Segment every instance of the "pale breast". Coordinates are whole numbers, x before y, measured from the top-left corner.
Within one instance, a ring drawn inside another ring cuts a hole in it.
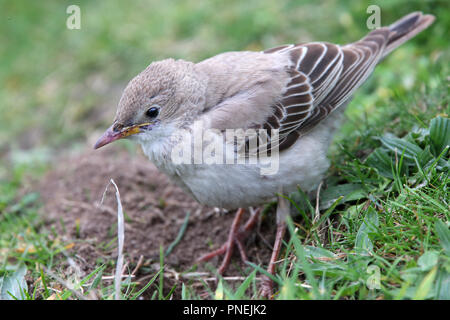
[[[206,164],[201,161],[194,165],[192,160],[188,163],[176,163],[171,153],[175,150],[173,145],[155,146],[149,142],[143,143],[141,142],[144,152],[155,165],[188,193],[192,195],[199,202],[208,206],[230,209],[260,205],[274,198],[281,188],[284,195],[294,191],[299,187],[306,192],[314,190],[322,180],[325,173],[329,166],[329,162],[326,156],[328,148],[340,117],[339,112],[335,112],[307,134],[299,138],[295,144],[280,153],[278,159],[275,157],[269,162],[253,164]],[[272,168],[272,174],[262,174],[267,168]],[[207,148],[207,144],[203,146],[203,152]]]
[[[199,202],[206,205],[230,209],[260,205],[274,198],[281,188],[284,194],[288,194],[294,191],[299,187],[306,192],[313,190],[318,186],[329,166],[329,162],[326,156],[333,132],[336,127],[337,115],[332,115],[308,134],[302,137],[290,148],[280,153],[278,159],[274,158],[272,163],[256,164],[252,165],[230,164],[209,164],[183,165],[178,169],[181,174],[177,177],[185,185]],[[269,167],[274,170],[275,174],[262,174],[263,167],[266,171]]]

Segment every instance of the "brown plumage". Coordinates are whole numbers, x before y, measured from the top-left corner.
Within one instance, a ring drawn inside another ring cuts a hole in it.
[[[274,109],[274,113],[262,127],[269,129],[280,129],[281,136],[280,149],[285,149],[295,143],[296,139],[322,120],[331,112],[347,102],[351,97],[353,93],[369,76],[378,62],[394,49],[427,27],[434,21],[434,17],[430,15],[423,15],[419,12],[414,12],[404,17],[390,26],[377,29],[371,32],[364,38],[356,42],[342,47],[328,43],[310,43],[286,46],[269,49],[263,52],[269,54],[289,52],[293,67],[289,70],[291,81],[287,84],[287,89]],[[283,112],[278,112],[280,105]]]

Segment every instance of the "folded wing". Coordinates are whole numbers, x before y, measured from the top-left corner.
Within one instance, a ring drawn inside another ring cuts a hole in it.
[[[288,69],[290,79],[282,96],[273,107],[273,114],[262,127],[267,130],[279,129],[279,146],[280,150],[288,148],[302,135],[312,128],[334,110],[345,103],[359,86],[365,81],[383,55],[383,51],[388,41],[390,32],[388,28],[381,28],[372,32],[360,41],[344,46],[321,42],[284,46],[267,50],[265,54],[277,54],[288,55],[291,63]]]

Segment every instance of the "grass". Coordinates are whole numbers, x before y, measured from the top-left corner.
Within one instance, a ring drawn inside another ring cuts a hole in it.
[[[128,79],[140,71],[151,61],[171,56],[196,61],[229,50],[255,50],[297,41],[320,40],[343,43],[354,40],[364,35],[367,3],[359,2],[350,7],[346,2],[288,1],[204,1],[183,1],[118,3],[81,1],[36,3],[21,1],[1,1],[6,17],[0,21],[1,56],[3,62],[0,66],[0,159],[0,298],[49,299],[114,298],[113,282],[104,280],[105,272],[115,265],[115,260],[100,264],[87,276],[81,277],[70,263],[72,242],[66,243],[54,229],[44,225],[38,213],[41,203],[37,191],[25,193],[29,179],[37,179],[51,168],[54,155],[78,151],[99,129],[107,126],[114,113],[120,91]],[[285,246],[275,280],[279,284],[278,299],[450,299],[450,250],[448,189],[449,143],[448,118],[448,82],[450,53],[446,33],[450,26],[450,18],[445,1],[398,1],[375,1],[382,9],[382,24],[390,23],[404,14],[417,10],[435,14],[438,18],[433,26],[400,48],[380,65],[364,87],[360,89],[346,112],[346,120],[330,151],[331,167],[321,193],[320,218],[315,220],[316,205],[299,192],[290,196],[297,222],[289,222],[290,237]],[[236,288],[223,278],[208,297],[218,299],[258,298],[258,281],[265,267],[253,265],[241,285]],[[123,299],[135,299],[145,291],[147,297],[161,300],[171,297],[161,291],[165,273],[151,274],[146,287],[138,287],[131,276],[122,281]],[[77,3],[82,9],[82,29],[78,31],[65,29],[66,6]],[[187,282],[182,287],[182,299],[200,299]],[[164,252],[162,248],[160,270],[164,270]],[[64,272],[68,267],[74,269],[68,277]]]

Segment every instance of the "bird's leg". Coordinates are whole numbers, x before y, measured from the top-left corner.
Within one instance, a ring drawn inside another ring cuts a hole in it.
[[[277,218],[277,228],[275,241],[270,261],[267,270],[268,274],[274,275],[277,261],[281,248],[282,242],[285,234],[286,228],[286,218],[289,213],[289,207],[286,199],[280,196],[278,197]],[[263,280],[261,292],[261,295],[269,299],[272,297],[273,291],[273,280],[267,276],[263,276]]]
[[[248,234],[255,225],[259,216],[261,210],[259,209],[253,212],[251,216],[248,220],[243,227],[239,228],[244,213],[244,209],[241,208],[237,211],[230,230],[227,242],[225,243],[218,249],[202,256],[197,260],[200,262],[209,260],[215,256],[224,254],[225,255],[221,265],[218,270],[219,275],[225,272],[229,265],[235,244],[237,246],[241,256],[241,258],[244,262],[248,260],[242,241],[248,236]]]
[[[277,224],[277,228],[276,237],[272,254],[267,271],[269,274],[274,275],[275,273],[275,268],[277,261],[281,248],[282,240],[283,240],[286,228],[286,222],[282,222]],[[263,278],[261,293],[262,297],[271,298],[273,290],[273,280],[268,277],[264,275]]]

